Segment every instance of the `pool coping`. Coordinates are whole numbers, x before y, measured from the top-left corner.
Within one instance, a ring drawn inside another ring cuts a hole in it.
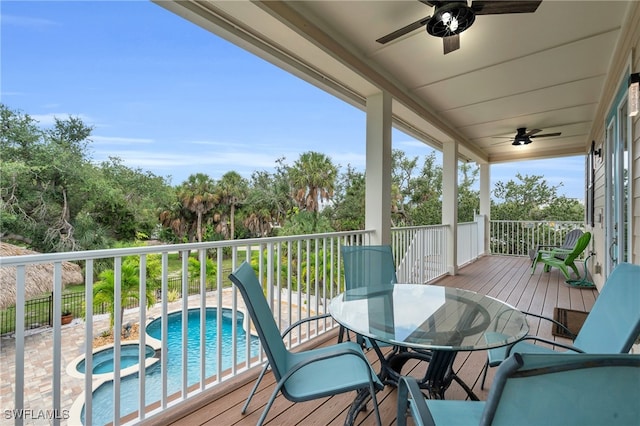
[[[161,354],[162,348],[162,341],[149,335],[146,330],[148,325],[162,316],[162,314],[155,317],[147,317],[144,328],[144,344],[153,348],[157,356],[145,358],[145,370],[160,361],[158,354]],[[84,391],[74,401],[69,411],[69,424],[75,424],[82,425],[82,411],[86,400]],[[93,374],[93,379],[91,393],[95,392],[100,386],[109,381],[114,379],[115,372],[107,373]],[[66,373],[75,378],[85,379],[85,373],[80,373],[76,368],[77,364],[85,358],[87,354],[81,354],[68,364],[66,369]],[[240,307],[236,307],[236,311],[243,313],[243,328],[248,334],[258,337],[249,327],[250,323],[250,318],[246,309]],[[120,378],[122,378],[138,372],[140,363],[128,367],[120,370]],[[116,343],[112,343],[92,350],[92,354],[114,347]],[[121,342],[121,346],[134,344],[141,345],[141,340],[129,340]],[[233,307],[223,306],[205,306],[205,309],[224,309],[233,310]],[[166,313],[168,315],[183,311],[183,309],[179,308]],[[188,310],[201,308],[196,306],[187,308]]]
[[[75,399],[69,411],[69,420],[70,424],[83,424],[81,420],[85,401],[85,393],[83,392]],[[108,373],[92,374],[92,386],[91,393],[95,392],[103,384],[114,379],[115,372]],[[85,379],[86,373],[80,373],[76,368],[79,362],[85,359],[86,355],[83,354],[77,357],[67,365],[66,372],[70,376],[78,378]],[[140,362],[129,367],[120,370],[120,378],[128,376],[139,372],[140,368]],[[145,370],[160,361],[159,357],[154,356],[145,358]],[[95,348],[92,354],[114,347],[114,343]],[[136,340],[121,342],[121,346],[140,345],[142,341]],[[160,349],[149,342],[145,342],[145,346],[151,346],[157,353]]]

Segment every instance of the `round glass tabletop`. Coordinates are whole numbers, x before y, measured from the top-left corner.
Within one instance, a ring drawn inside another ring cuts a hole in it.
[[[330,313],[337,322],[354,332],[370,338],[388,343],[416,349],[473,350],[486,349],[508,345],[519,340],[528,333],[528,326],[524,314],[508,304],[488,296],[465,290],[431,285],[409,284],[395,284],[380,288],[362,287],[347,291],[332,299],[330,306]],[[486,332],[494,332],[490,344],[483,338]]]

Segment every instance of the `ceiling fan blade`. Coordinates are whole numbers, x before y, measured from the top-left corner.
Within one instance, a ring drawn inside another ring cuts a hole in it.
[[[431,17],[428,16],[392,32],[376,40],[379,44],[385,44],[398,38],[415,30],[419,28],[424,27]]]
[[[444,53],[445,55],[449,53],[459,49],[460,47],[460,43],[459,34],[456,34],[451,36],[445,37],[443,37],[443,47]]]
[[[542,0],[532,1],[512,1],[507,0],[503,1],[473,1],[471,7],[476,14],[477,15],[499,14],[520,13],[532,13],[536,11]]]
[[[551,133],[536,135],[532,135],[529,137],[533,138],[546,137],[560,136],[561,134],[561,132],[557,132],[555,133]]]
[[[543,130],[537,129],[532,129],[523,135],[528,137],[536,134],[542,131]]]

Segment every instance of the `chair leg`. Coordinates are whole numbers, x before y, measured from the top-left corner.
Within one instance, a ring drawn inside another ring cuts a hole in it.
[[[245,414],[249,404],[259,385],[261,381],[269,367],[269,363],[267,362],[264,366],[257,379],[244,405],[241,411],[242,414]]]
[[[582,278],[581,277],[580,273],[575,263],[571,263],[573,264],[569,265],[575,273],[578,279]],[[567,279],[569,279],[568,277]]]
[[[534,260],[533,261],[531,270],[531,274],[532,276],[535,272],[537,264],[540,258],[540,254],[537,254]]]
[[[484,391],[484,387],[489,366],[489,362],[488,357],[483,368],[483,377],[482,377],[480,389]]]
[[[266,405],[257,423],[256,422],[256,426],[262,426],[272,405],[274,402],[278,393],[279,393],[282,383],[278,382],[274,390],[271,395],[269,400]]]
[[[569,271],[567,266],[563,264],[559,266],[559,268],[563,274],[566,280],[567,280],[571,279]]]
[[[372,398],[372,402],[373,404],[377,422],[377,425],[380,426],[382,425],[377,400],[375,387],[372,381],[370,381],[369,387]]]

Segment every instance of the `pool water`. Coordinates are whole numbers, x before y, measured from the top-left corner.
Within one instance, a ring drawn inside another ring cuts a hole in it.
[[[168,395],[182,390],[182,312],[176,312],[168,315],[167,368],[167,379]],[[188,311],[187,370],[188,387],[200,381],[200,308],[195,308]],[[99,386],[93,393],[92,410],[92,425],[104,425],[112,421],[113,411],[113,381],[108,381]],[[218,357],[216,345],[217,335],[217,308],[207,308],[205,327],[205,378],[216,374]],[[124,416],[138,409],[139,391],[139,373],[122,378],[120,385],[120,415]],[[145,401],[147,405],[160,400],[162,386],[161,363],[156,363],[145,370]],[[230,309],[222,309],[222,370],[232,367],[232,318]],[[238,312],[236,328],[237,339],[236,362],[243,362],[246,358],[246,332],[243,328],[243,314]],[[161,340],[161,322],[159,317],[147,326],[147,334],[156,339]],[[251,337],[250,344],[251,356],[257,356],[259,352],[259,341],[257,337]],[[83,406],[82,413],[82,421],[86,424]]]
[[[93,354],[93,366],[92,370],[94,374],[112,373],[114,365],[114,348],[109,348],[100,351]],[[120,368],[123,369],[135,365],[139,363],[139,344],[127,344],[121,346],[120,355]],[[156,354],[154,350],[151,346],[146,346],[146,358],[152,357]],[[83,360],[77,364],[76,368],[80,373],[85,373],[85,360]]]

